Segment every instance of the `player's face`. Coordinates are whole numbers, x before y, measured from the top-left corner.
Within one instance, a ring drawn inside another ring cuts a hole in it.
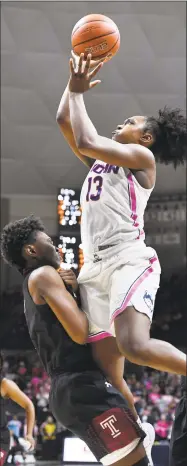
[[[132,116],[134,117],[127,118],[122,125],[118,125],[116,129],[112,134],[112,139],[120,143],[125,144],[133,143],[138,144],[143,144],[143,143],[142,139],[141,139],[145,132],[145,121],[146,121],[145,117],[141,116]]]
[[[61,262],[59,254],[52,240],[46,233],[42,232],[37,232],[36,241],[34,246],[35,248],[37,258],[42,265],[49,265],[55,268],[55,269],[59,268]]]

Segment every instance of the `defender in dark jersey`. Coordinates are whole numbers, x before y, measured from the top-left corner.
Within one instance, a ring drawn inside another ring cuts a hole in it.
[[[14,382],[5,378],[2,373],[3,359],[0,353],[0,466],[4,465],[9,452],[10,442],[10,435],[9,431],[7,427],[7,423],[5,411],[5,398],[9,398],[18,404],[25,409],[27,418],[27,434],[25,439],[30,443],[30,447],[34,448],[35,444],[34,438],[32,436],[34,426],[35,422],[35,413],[34,406],[30,399],[24,394]]]
[[[105,465],[114,464],[118,466],[144,466],[149,464],[142,442],[146,436],[135,420],[121,394],[109,384],[94,362],[89,348],[85,345],[88,333],[88,324],[86,316],[79,308],[75,299],[66,288],[58,272],[60,265],[60,259],[52,240],[44,231],[44,227],[40,219],[32,216],[7,225],[3,231],[1,245],[2,255],[8,263],[15,266],[24,276],[23,288],[26,320],[31,338],[47,372],[51,378],[50,407],[55,417],[67,428],[86,442],[97,459]]]
[[[175,420],[173,426],[171,439],[170,446],[170,466],[187,466],[187,379],[184,377],[182,377],[182,396],[180,401],[176,409],[175,416]]]

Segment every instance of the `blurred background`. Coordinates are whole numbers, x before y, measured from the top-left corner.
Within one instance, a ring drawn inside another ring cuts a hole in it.
[[[70,37],[73,26],[83,16],[90,13],[102,13],[112,18],[118,26],[121,34],[121,50],[101,71],[102,84],[87,95],[85,99],[89,114],[100,134],[110,137],[112,130],[127,117],[136,114],[156,115],[159,108],[164,106],[179,107],[185,112],[186,92],[186,2],[52,2],[2,2],[1,7],[1,134],[2,140],[1,157],[1,230],[5,224],[33,213],[41,217],[48,231],[60,249],[65,267],[73,267],[77,275],[84,261],[80,236],[80,189],[86,173],[86,168],[71,152],[59,131],[55,118],[59,102],[68,80],[68,60],[71,48]],[[162,268],[162,277],[160,289],[157,296],[152,332],[153,337],[169,341],[186,351],[187,318],[186,273],[186,167],[179,167],[176,171],[172,167],[158,166],[156,187],[148,205],[145,217],[146,242],[157,250]],[[37,439],[36,459],[73,461],[79,458],[82,463],[94,461],[89,451],[74,439],[51,417],[48,401],[50,381],[42,368],[30,341],[25,322],[21,286],[22,280],[18,273],[1,262],[0,347],[3,351],[5,358],[3,371],[6,377],[14,380],[32,399],[36,407],[37,421],[35,432]],[[143,372],[128,363],[125,376],[133,392],[139,414],[142,419],[152,423],[156,428],[155,465],[167,466],[168,456],[168,446],[175,407],[180,397],[180,377],[144,370]],[[17,406],[7,402],[7,421],[12,422],[23,433],[25,419]],[[46,440],[46,434],[50,424],[51,439]]]

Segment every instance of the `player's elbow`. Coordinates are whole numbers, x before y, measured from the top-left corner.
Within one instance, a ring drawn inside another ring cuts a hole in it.
[[[25,404],[25,411],[28,412],[32,412],[34,410],[34,406],[31,400],[29,398]]]
[[[66,126],[70,123],[70,119],[66,112],[60,111],[58,109],[56,116],[56,121],[58,125],[62,128]]]
[[[77,138],[76,142],[79,150],[83,155],[87,155],[89,158],[90,153],[94,150],[95,145],[95,141],[94,139],[90,139],[84,136],[80,136],[80,138]]]
[[[85,345],[87,342],[87,334],[77,334],[79,335],[75,335],[73,338],[74,342],[80,345]]]
[[[72,338],[77,344],[84,345],[87,343],[89,330],[89,326],[88,321],[85,315],[81,315],[81,320],[79,323],[78,327],[75,329],[74,330]],[[82,318],[83,316],[83,320]]]

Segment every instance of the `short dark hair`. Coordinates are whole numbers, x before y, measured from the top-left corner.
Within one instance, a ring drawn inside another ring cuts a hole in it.
[[[155,140],[151,149],[159,162],[166,164],[172,163],[176,169],[176,167],[181,164],[184,164],[186,157],[187,149],[186,151],[187,140],[186,123],[186,119],[181,110],[177,108],[171,109],[165,106],[163,110],[159,110],[157,118],[151,117],[147,118],[146,126],[146,130],[151,130],[152,133]]]
[[[22,272],[26,265],[26,262],[22,254],[22,250],[24,245],[29,243],[33,243],[36,238],[36,233],[39,231],[45,231],[44,226],[40,218],[30,215],[30,216],[8,224],[4,228],[1,237],[1,253],[3,258],[9,265],[14,266],[21,272]]]

